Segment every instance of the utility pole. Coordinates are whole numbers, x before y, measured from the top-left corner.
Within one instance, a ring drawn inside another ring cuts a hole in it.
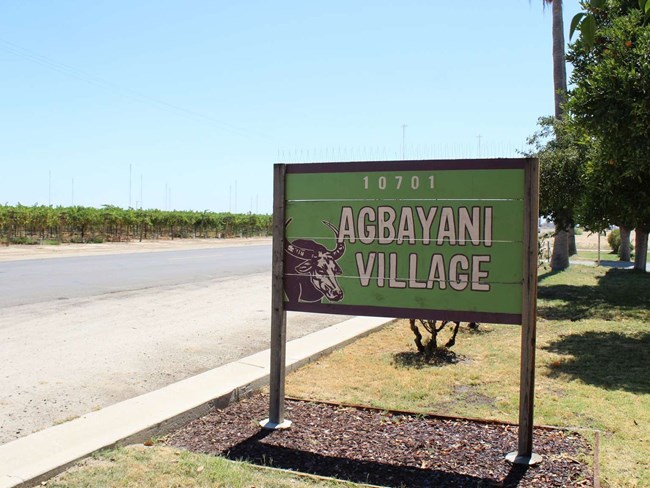
[[[128,208],[131,208],[132,198],[132,164],[129,164],[129,191]]]
[[[480,134],[477,136],[478,142],[478,156],[480,159],[481,155],[481,142],[482,136]]]
[[[144,208],[143,207],[143,175],[141,172],[140,179],[140,209]]]
[[[405,145],[405,132],[407,125],[405,124],[403,124],[401,125],[402,129],[402,159],[405,160],[405,150],[406,152]]]

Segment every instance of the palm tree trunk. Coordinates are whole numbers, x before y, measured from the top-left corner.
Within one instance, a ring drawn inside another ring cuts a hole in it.
[[[563,109],[562,105],[566,99],[567,84],[565,54],[565,46],[563,16],[563,5],[562,0],[543,0],[547,3],[552,3],[552,35],[553,45],[552,49],[553,61],[554,99],[555,118],[559,120],[563,117]],[[551,266],[553,270],[562,270],[568,268],[569,264],[569,256],[577,253],[575,241],[575,234],[572,229],[570,234],[564,230],[556,230],[553,254],[551,261]]]
[[[563,113],[562,105],[565,100],[567,88],[565,53],[565,45],[562,9],[563,10],[562,0],[552,0],[552,27],[553,49],[553,74],[555,94],[554,98],[555,106],[555,117],[561,120]]]

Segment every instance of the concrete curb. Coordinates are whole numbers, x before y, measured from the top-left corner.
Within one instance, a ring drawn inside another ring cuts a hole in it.
[[[32,434],[0,446],[0,488],[30,487],[61,472],[73,463],[103,448],[139,442],[168,433],[205,414],[213,407],[221,408],[269,383],[270,351],[266,350],[157,390],[110,406],[65,423]],[[356,317],[287,343],[287,372],[292,371],[320,357],[384,326],[394,319],[370,317]]]

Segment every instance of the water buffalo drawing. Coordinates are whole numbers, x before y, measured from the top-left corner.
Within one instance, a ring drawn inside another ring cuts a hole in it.
[[[307,302],[319,302],[324,298],[332,302],[340,301],[345,296],[337,280],[337,275],[341,275],[342,271],[337,262],[345,252],[345,244],[338,241],[334,250],[329,250],[323,245],[312,240],[302,239],[297,239],[293,241],[285,243],[285,273],[287,277],[285,281],[285,292],[290,303]],[[321,221],[333,231],[338,240],[338,229],[328,221]],[[285,223],[285,228],[290,224],[291,218]]]

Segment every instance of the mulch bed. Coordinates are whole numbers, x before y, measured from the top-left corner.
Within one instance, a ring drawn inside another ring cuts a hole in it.
[[[171,446],[258,464],[363,483],[394,487],[593,487],[590,468],[579,459],[592,455],[584,438],[573,432],[541,428],[535,428],[534,450],[545,458],[541,465],[530,467],[514,466],[503,459],[506,453],[517,448],[517,430],[515,426],[387,412],[311,402],[287,400],[285,417],[293,421],[291,429],[280,431],[265,431],[256,422],[268,416],[268,396],[257,394],[196,420],[167,438],[166,443]]]

